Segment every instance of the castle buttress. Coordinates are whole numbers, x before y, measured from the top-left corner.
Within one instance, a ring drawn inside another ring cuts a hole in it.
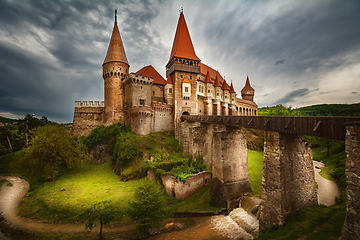
[[[196,54],[185,19],[183,12],[180,13],[169,61],[166,65],[166,80],[150,65],[144,67],[136,72],[129,72],[130,66],[126,56],[125,50],[118,27],[117,18],[115,9],[115,22],[108,49],[103,65],[104,93],[104,101],[75,101],[75,107],[73,125],[73,134],[78,136],[87,135],[96,127],[103,125],[109,125],[119,121],[125,124],[130,124],[135,133],[141,135],[168,130],[173,130],[177,138],[181,116],[185,114],[198,115],[257,115],[257,106],[253,99],[255,91],[251,86],[248,76],[241,92],[242,98],[237,98],[232,81],[230,87],[219,72],[201,62],[200,58]]]

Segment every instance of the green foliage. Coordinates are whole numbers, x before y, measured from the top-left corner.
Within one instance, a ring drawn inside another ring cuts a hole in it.
[[[123,132],[118,135],[117,140],[117,141],[113,150],[113,154],[111,158],[115,172],[120,175],[122,169],[131,166],[129,165],[142,156],[142,153],[138,145],[139,141],[139,136],[132,132]]]
[[[314,116],[360,116],[360,103],[355,103],[357,104],[325,104],[308,106],[300,108],[299,109],[300,111],[303,115]]]
[[[116,142],[109,140],[116,140],[117,136],[121,133],[123,132],[127,132],[131,131],[130,127],[123,124],[119,122],[118,122],[106,127],[104,126],[100,126],[92,130],[92,131],[84,140],[84,144],[89,148],[91,148],[98,144],[102,144],[101,143],[110,141],[110,144],[114,145]]]
[[[110,226],[110,223],[115,220],[116,209],[111,203],[111,201],[107,200],[103,201],[99,201],[94,203],[86,212],[87,220],[85,225],[85,229],[89,229],[91,230],[95,227],[97,227],[97,223],[100,223],[100,240],[102,239],[102,228],[104,224]]]
[[[49,180],[54,180],[62,170],[81,167],[86,161],[89,161],[89,156],[85,147],[78,139],[72,136],[70,132],[60,125],[47,125],[43,127],[40,127],[35,131],[29,147],[25,152],[25,156],[16,161],[12,164],[12,169],[16,170],[17,169],[34,179],[40,177]]]
[[[207,166],[207,165],[204,164],[204,160],[202,155],[200,153],[199,155],[196,159],[196,161],[194,161],[192,155],[189,157],[186,165],[181,165],[174,168],[169,172],[175,177],[175,179],[180,181],[184,183],[185,182],[187,178],[191,177],[193,174],[198,173],[203,171],[207,171],[209,170]]]
[[[128,212],[131,219],[138,222],[136,228],[138,231],[138,236],[141,238],[147,237],[149,234],[149,230],[155,227],[156,228],[160,227],[160,224],[162,220],[166,219],[169,214],[165,209],[165,200],[162,194],[163,191],[158,184],[157,185],[154,181],[150,181],[144,178],[141,185],[135,193],[134,200],[130,202],[129,212]]]
[[[301,116],[302,114],[298,109],[294,109],[290,107],[286,107],[282,105],[277,105],[274,107],[267,107],[259,108],[258,111],[259,116]]]

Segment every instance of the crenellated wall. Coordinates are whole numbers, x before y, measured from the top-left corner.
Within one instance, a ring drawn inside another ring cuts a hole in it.
[[[302,141],[301,136],[289,134],[283,134],[276,132],[265,131],[264,141],[265,139],[261,200],[262,198],[263,202],[261,206],[260,219],[260,224],[262,228],[269,228],[275,225],[282,225],[287,217],[303,207],[317,203],[317,195],[315,181],[312,158],[311,149]]]
[[[73,135],[80,136],[87,135],[95,128],[104,124],[104,101],[101,102],[97,101],[75,101],[75,108],[73,122]]]

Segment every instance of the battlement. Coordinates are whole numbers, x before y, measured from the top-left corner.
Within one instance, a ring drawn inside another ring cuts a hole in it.
[[[100,101],[75,101],[75,108],[80,107],[104,107],[104,101],[98,102]]]
[[[153,110],[150,106],[135,106],[131,108],[131,116],[143,115],[146,116],[153,116],[154,111]]]
[[[171,112],[173,108],[173,106],[171,104],[160,102],[153,101],[151,104],[152,109],[155,111],[169,111]]]
[[[147,76],[143,76],[139,74],[137,75],[134,73],[130,73],[124,80],[123,82],[124,84],[129,83],[135,83],[147,85],[153,85],[154,81],[154,79],[152,77],[148,78]]]

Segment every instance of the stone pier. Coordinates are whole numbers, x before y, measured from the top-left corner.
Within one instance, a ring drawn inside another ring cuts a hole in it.
[[[340,240],[360,240],[360,122],[354,122],[346,126],[346,141],[345,139],[347,157],[346,162],[345,169],[347,185],[346,191],[347,201],[347,212]]]
[[[250,183],[248,179],[248,160],[246,140],[246,135],[237,128],[226,127],[222,125],[214,124],[207,124],[193,123],[185,121],[181,123],[181,127],[180,140],[183,145],[185,155],[192,154],[195,159],[199,154],[203,155],[205,164],[207,164],[212,171],[214,183],[213,185],[213,200],[219,205],[230,208],[237,207],[240,198],[245,195],[251,193]]]
[[[317,197],[315,181],[312,158],[311,149],[302,141],[301,136],[289,134],[284,134],[276,132],[265,131],[264,160],[263,167],[262,190],[261,197],[263,201],[260,214],[260,224],[261,228],[269,228],[275,225],[282,225],[287,217],[303,207],[317,203]]]

